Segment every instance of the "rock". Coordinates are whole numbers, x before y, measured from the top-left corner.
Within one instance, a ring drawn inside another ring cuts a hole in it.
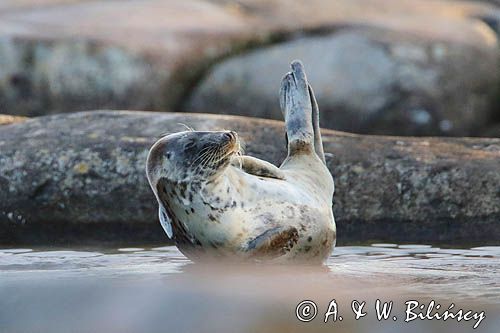
[[[240,75],[252,77],[258,69],[272,64],[271,59],[256,68],[245,67],[223,71],[224,78],[218,74],[220,66],[212,68],[217,62],[227,69],[225,58],[281,42],[277,49],[289,47],[299,50],[301,41],[318,49],[322,44],[315,38],[332,33],[333,56],[324,57],[322,51],[311,59],[335,67],[321,69],[323,79],[315,87],[323,94],[320,102],[325,109],[337,107],[345,117],[331,122],[324,119],[325,126],[375,133],[385,132],[407,134],[469,134],[488,114],[487,93],[497,85],[496,57],[493,61],[489,55],[497,50],[497,37],[493,29],[498,8],[492,5],[463,1],[426,1],[424,7],[421,0],[342,0],[334,1],[244,0],[233,2],[224,0],[142,1],[25,0],[21,1],[7,0],[0,3],[0,112],[19,115],[36,115],[102,108],[164,110],[196,110],[215,112],[220,108],[226,112],[269,116],[276,99],[271,103],[267,90],[254,86],[240,86],[247,80]],[[263,87],[273,82],[279,82],[278,68],[272,68]],[[191,102],[186,101],[199,81],[213,88],[200,88]],[[250,95],[256,106],[240,105],[243,101],[235,95]],[[341,83],[327,79],[345,64],[340,73],[345,79]],[[401,122],[414,124],[408,132],[402,133]],[[239,91],[225,86],[232,81]],[[346,79],[360,77],[360,81],[350,82]],[[367,52],[373,59],[355,52]],[[211,99],[221,97],[221,101],[215,104]],[[346,37],[341,32],[355,33]],[[351,53],[341,52],[344,47]],[[216,76],[218,81],[209,83]]]
[[[104,46],[96,42],[72,40],[68,41],[30,41],[0,37],[0,103],[6,106],[4,112],[33,116],[59,112],[64,109],[71,110],[85,110],[99,107],[118,108],[122,107],[151,109],[160,106],[162,102],[162,93],[169,73],[158,64],[154,65],[149,61],[116,46]]]
[[[8,115],[6,115],[0,114],[0,125],[6,125],[10,124],[24,121],[29,118],[23,117],[19,117]]]
[[[481,134],[480,136],[483,137],[489,137],[496,138],[500,138],[500,125],[498,122],[497,124],[487,127]]]
[[[23,115],[34,115],[100,108],[163,109],[183,92],[184,84],[189,84],[189,78],[204,62],[227,51],[232,39],[241,34],[246,25],[240,15],[223,6],[203,1],[130,1],[120,2],[98,1],[61,1],[45,0],[44,4],[30,0],[0,5],[0,104],[4,113]]]
[[[103,241],[149,242],[168,241],[158,222],[156,202],[148,186],[145,174],[145,162],[148,150],[154,141],[164,133],[184,130],[183,123],[198,130],[235,129],[246,143],[247,153],[279,165],[285,156],[284,128],[282,122],[241,117],[178,113],[90,111],[81,113],[47,116],[0,127],[0,243],[83,243]],[[373,240],[397,242],[497,242],[500,235],[500,172],[500,139],[444,138],[410,138],[357,135],[325,130],[323,134],[328,166],[336,179],[334,207],[340,243]]]
[[[188,111],[233,114],[278,119],[282,117],[276,97],[276,89],[291,60],[300,58],[305,65],[322,111],[321,125],[328,128],[360,133],[404,135],[446,135],[465,136],[478,135],[481,128],[490,121],[493,111],[493,95],[497,93],[500,73],[497,69],[500,65],[497,45],[490,46],[473,43],[468,44],[417,37],[407,34],[369,28],[346,28],[325,36],[303,37],[280,44],[271,46],[228,59],[215,66],[194,91],[184,108]]]

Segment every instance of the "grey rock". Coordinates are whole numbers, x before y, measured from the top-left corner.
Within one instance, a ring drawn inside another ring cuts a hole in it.
[[[42,117],[0,127],[0,243],[74,243],[84,243],[105,241],[150,242],[168,242],[157,220],[157,206],[145,177],[145,162],[148,150],[154,141],[164,133],[184,130],[183,123],[198,130],[235,129],[246,143],[246,153],[279,164],[286,157],[283,122],[241,117],[177,113],[91,111]],[[357,135],[324,130],[323,137],[328,166],[335,177],[334,213],[337,220],[339,243],[373,240],[397,242],[409,241],[416,242],[498,242],[500,234],[500,139],[444,138],[407,138]]]
[[[500,81],[498,47],[485,47],[478,45],[421,38],[408,34],[377,29],[347,28],[325,36],[304,37],[257,50],[222,61],[201,81],[183,108],[187,111],[232,114],[280,119],[281,114],[276,102],[275,90],[289,62],[294,59],[301,59],[307,68],[309,79],[315,90],[322,113],[321,125],[328,128],[361,133],[405,135],[475,135],[492,117],[493,97]]]
[[[416,128],[408,133],[466,133],[461,128],[464,109],[473,110],[466,114],[471,120],[466,130],[481,122],[487,99],[482,97],[495,85],[487,85],[490,77],[497,74],[485,52],[497,52],[498,8],[491,4],[466,1],[438,0],[434,1],[408,0],[338,0],[334,1],[246,0],[194,0],[174,1],[152,0],[133,1],[77,0],[2,0],[0,4],[0,113],[29,116],[101,108],[180,111],[193,87],[213,64],[226,58],[304,34],[334,32],[340,27],[362,27],[376,34],[377,38],[360,35],[350,42],[341,38],[337,56],[331,60],[328,51],[322,49],[313,59],[339,66],[341,75],[363,75],[359,82],[320,81],[323,86],[314,85],[326,95],[320,102],[329,108],[344,103],[352,118],[344,127],[379,133],[385,131],[360,122],[355,118],[381,117],[377,110],[403,109],[403,116],[384,120],[383,124],[398,129],[402,118]],[[244,87],[241,92],[227,87],[220,104],[228,113],[267,114],[274,104],[276,84],[266,91],[265,86]],[[216,112],[220,106],[205,100],[196,109],[202,112]],[[226,98],[248,92],[252,106]],[[282,72],[272,67],[267,80],[278,83]],[[231,82],[242,81],[240,74],[253,75],[237,70],[228,74]],[[339,118],[323,124],[337,128],[347,121]],[[398,41],[396,53],[405,55],[401,61],[391,51],[394,40]],[[457,124],[448,114],[456,109],[460,120]],[[388,35],[397,34],[381,47],[379,41]],[[329,92],[334,90],[339,101],[329,98]],[[286,69],[290,56],[286,55],[282,69]],[[442,76],[438,69],[449,63]],[[324,76],[328,77],[329,68],[323,68]],[[461,91],[464,99],[453,98]],[[344,55],[342,47],[353,51]],[[348,98],[353,91],[359,98]],[[363,52],[368,52],[372,58],[366,58]]]
[[[161,107],[163,90],[170,73],[166,69],[155,65],[145,57],[138,56],[122,48],[86,40],[40,41],[6,37],[0,37],[0,104],[4,112],[33,116],[67,111],[87,110],[97,108],[112,108],[149,109]]]
[[[0,113],[29,116],[100,108],[161,110],[173,105],[189,83],[189,78],[205,61],[226,52],[230,45],[229,40],[242,34],[247,25],[241,17],[222,6],[203,1],[168,2],[155,0],[111,2],[107,1],[83,1],[28,0],[20,2],[15,0],[0,4]]]

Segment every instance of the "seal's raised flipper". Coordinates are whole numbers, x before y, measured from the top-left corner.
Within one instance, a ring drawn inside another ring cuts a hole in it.
[[[286,74],[282,80],[280,92],[280,106],[285,118],[285,123],[288,140],[288,150],[289,156],[297,154],[306,154],[314,152],[314,131],[312,121],[312,105],[307,80],[303,66],[300,61],[295,61],[291,63],[292,72]]]
[[[292,248],[298,241],[299,237],[297,229],[294,227],[274,227],[276,228],[269,229],[247,243],[245,250],[251,253],[251,256],[270,259],[268,258],[278,257],[285,254],[292,249]]]
[[[273,178],[280,179],[285,179],[284,172],[277,167],[270,163],[251,156],[237,156],[230,161],[233,166],[240,167],[246,172],[257,176]]]
[[[319,108],[312,88],[308,83],[308,87],[312,108],[312,118],[314,133],[314,144],[316,153],[321,160],[326,164],[321,135],[321,131],[319,121]]]

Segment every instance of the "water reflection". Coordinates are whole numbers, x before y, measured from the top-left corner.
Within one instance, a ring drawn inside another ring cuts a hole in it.
[[[68,332],[78,325],[78,332],[180,332],[203,331],[236,332],[257,331],[262,332],[329,331],[363,332],[404,330],[408,332],[426,330],[446,332],[470,332],[472,324],[464,322],[419,321],[404,323],[404,301],[412,298],[427,304],[432,298],[446,307],[453,302],[458,307],[489,311],[487,318],[477,331],[495,332],[499,324],[500,289],[498,272],[500,265],[500,247],[481,247],[469,249],[444,249],[426,245],[375,244],[371,246],[338,247],[324,267],[209,264],[193,264],[173,247],[102,249],[0,249],[0,297],[3,309],[0,313],[0,327],[7,328],[6,332],[31,332],[35,331]],[[294,317],[295,306],[303,299],[315,300],[320,312],[325,312],[331,299],[335,299],[346,319],[340,322],[326,324],[322,322],[323,313],[310,323],[301,323]],[[394,313],[400,320],[378,322],[373,313],[375,299],[394,301]],[[367,320],[354,320],[350,305],[354,299],[367,302]]]

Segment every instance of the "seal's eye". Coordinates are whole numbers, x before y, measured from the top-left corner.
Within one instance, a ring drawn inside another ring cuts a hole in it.
[[[166,158],[169,159],[170,159],[172,155],[171,152],[167,152],[166,154]]]

